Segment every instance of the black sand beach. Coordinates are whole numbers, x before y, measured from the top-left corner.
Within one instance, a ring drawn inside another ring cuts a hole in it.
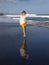
[[[23,35],[21,27],[15,27],[17,26],[13,27],[15,26],[11,27],[7,27],[5,26],[3,27],[4,26],[0,27],[0,65],[49,65],[49,29],[44,27],[36,26],[27,26],[27,36],[26,41],[27,47],[27,51],[29,55],[29,58],[27,60],[22,58],[20,55],[20,48],[23,42]]]

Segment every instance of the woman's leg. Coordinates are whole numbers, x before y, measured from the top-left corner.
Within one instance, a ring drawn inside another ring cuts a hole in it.
[[[26,28],[23,28],[23,32],[25,38],[26,36]]]

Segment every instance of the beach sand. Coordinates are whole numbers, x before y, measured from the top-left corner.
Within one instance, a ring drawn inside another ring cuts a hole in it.
[[[23,35],[21,27],[15,27],[17,26],[13,27],[15,26],[11,27],[7,27],[3,26],[5,27],[0,27],[0,65],[49,65],[49,29],[44,27],[38,26],[27,26],[27,34],[26,32],[27,36],[26,41],[27,47],[27,51],[29,55],[29,58],[26,60],[22,58],[21,59],[20,52],[19,51],[21,46],[23,42]]]

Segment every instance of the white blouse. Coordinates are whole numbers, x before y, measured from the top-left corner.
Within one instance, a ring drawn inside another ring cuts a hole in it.
[[[24,24],[25,22],[26,24],[26,16],[22,16],[21,14],[20,19],[20,25]]]

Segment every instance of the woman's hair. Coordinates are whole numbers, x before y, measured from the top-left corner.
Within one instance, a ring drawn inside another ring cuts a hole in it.
[[[26,14],[26,11],[22,11],[22,15],[23,13]]]

